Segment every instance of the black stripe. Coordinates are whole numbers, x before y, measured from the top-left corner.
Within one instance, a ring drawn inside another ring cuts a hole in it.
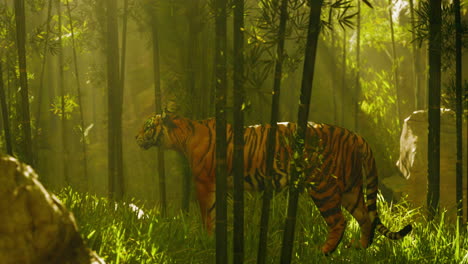
[[[367,189],[373,189],[377,187],[378,185],[377,181],[373,180],[371,182],[367,184]],[[375,178],[374,176],[373,178]]]
[[[278,190],[282,187],[284,186],[281,186],[281,181],[283,178],[283,176],[281,174],[277,173],[273,173],[273,178],[272,176],[273,184],[275,189]]]
[[[258,171],[260,170],[256,170],[255,173],[255,178],[257,182],[257,190],[259,191],[263,191],[265,187],[264,186],[264,176],[262,176],[260,172]]]
[[[248,148],[248,162],[247,167],[249,171],[252,168],[253,164],[253,160],[256,150],[256,141],[257,137],[256,130],[257,129],[251,128],[251,132],[249,138],[250,138]]]
[[[233,139],[232,128],[231,126],[228,126],[226,138],[227,140],[227,146],[229,146],[232,142]]]
[[[360,202],[363,197],[362,190],[362,185],[359,189],[358,199],[355,203],[353,207],[348,210],[352,215],[353,213],[358,206]]]
[[[351,190],[352,188],[356,186],[359,181],[362,181],[362,177],[363,177],[362,173],[362,169],[360,169],[361,162],[360,161],[357,161],[353,162],[351,174],[349,180],[350,178],[351,182],[346,183],[345,188],[345,192],[347,192]],[[357,159],[355,157],[355,152],[353,152],[351,159],[353,160]]]
[[[208,213],[210,213],[214,210],[216,205],[216,200],[210,208],[209,207]]]
[[[319,208],[323,206],[325,204],[340,191],[338,189],[337,187],[336,189],[334,189],[332,193],[326,196],[318,198],[316,197],[312,197],[314,202]]]
[[[195,127],[193,121],[189,121],[188,123],[192,133],[193,133],[194,130],[195,132]]]
[[[342,171],[342,177],[344,185],[345,186],[347,186],[346,181],[346,167],[347,169],[346,162],[346,156],[347,152],[344,149],[344,147],[348,140],[350,134],[344,132],[348,132],[346,130],[342,130],[342,132],[339,137],[338,146],[337,151],[338,151],[337,155],[337,159],[340,160]]]
[[[372,203],[374,204],[368,205],[368,212],[376,211],[377,210],[376,205],[376,203]]]
[[[325,157],[325,158],[322,164],[322,169],[321,173],[325,175],[330,175],[330,169],[335,162],[334,163],[333,157]]]
[[[248,183],[250,185],[252,189],[255,189],[255,187],[250,176],[251,175],[246,175],[248,176],[244,176],[244,181]]]
[[[352,180],[352,182],[346,184],[348,185],[345,185],[345,192],[347,192],[351,191],[352,188],[356,186],[358,181],[361,179],[362,179],[362,175],[356,175],[352,173],[350,176]]]
[[[338,207],[331,208],[323,212],[321,212],[321,214],[325,219],[333,215],[335,215],[341,213],[341,209],[338,205]],[[336,224],[335,222],[334,225]]]
[[[312,187],[315,193],[322,194],[326,192],[332,188],[337,186],[335,182],[335,180],[329,180],[325,186],[316,187]],[[337,187],[336,189],[338,189]],[[335,191],[336,193],[336,190]]]
[[[375,198],[377,196],[378,190],[379,189],[375,189],[371,192],[367,193],[367,197],[369,198],[370,197]],[[369,190],[369,187],[366,189]]]

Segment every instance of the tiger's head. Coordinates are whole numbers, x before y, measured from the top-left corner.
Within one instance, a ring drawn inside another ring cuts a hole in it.
[[[160,146],[167,147],[168,142],[167,131],[167,125],[168,121],[173,117],[164,113],[160,114],[154,115],[147,119],[142,128],[136,136],[137,143],[140,147],[144,149],[148,149],[153,146]]]

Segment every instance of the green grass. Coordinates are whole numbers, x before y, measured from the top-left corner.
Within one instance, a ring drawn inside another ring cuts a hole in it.
[[[146,218],[141,219],[127,206],[119,204],[117,208],[105,198],[75,192],[68,187],[57,194],[62,201],[74,214],[81,232],[88,245],[109,263],[214,263],[215,241],[202,230],[199,212],[194,202],[188,215],[170,207],[167,218],[163,218],[157,210],[142,207],[146,214]],[[322,256],[319,249],[326,237],[326,226],[311,199],[304,195],[300,198],[293,257],[293,263],[468,263],[468,240],[464,233],[458,237],[457,225],[446,221],[443,214],[432,222],[428,222],[419,210],[410,210],[405,202],[394,204],[385,203],[379,200],[379,213],[384,224],[393,230],[400,229],[409,222],[413,225],[413,231],[401,241],[392,241],[377,234],[371,247],[365,250],[348,249],[344,246],[353,239],[359,239],[359,226],[347,213],[348,225],[343,239],[337,250],[329,257]],[[259,195],[246,193],[245,263],[256,263],[261,199]],[[282,192],[273,199],[272,206],[268,247],[269,263],[279,263],[281,248],[282,232],[286,211],[286,195]],[[228,230],[232,236],[232,227]],[[142,204],[134,201],[138,206]]]

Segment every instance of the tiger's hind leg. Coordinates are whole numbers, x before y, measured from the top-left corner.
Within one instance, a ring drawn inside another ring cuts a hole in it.
[[[374,235],[375,225],[371,221],[368,211],[366,204],[365,206],[364,196],[362,190],[362,185],[357,185],[360,187],[354,187],[349,191],[343,194],[342,203],[345,208],[357,221],[360,227],[361,232],[360,243],[359,247],[366,248],[371,245]],[[351,246],[357,246],[356,244]]]
[[[326,241],[321,250],[325,255],[329,255],[336,249],[342,238],[346,227],[346,222],[343,214],[341,210],[341,193],[338,189],[339,187],[335,185],[330,189],[326,191],[322,191],[319,196],[317,192],[309,191],[309,193],[312,198],[317,206],[322,216],[325,220],[328,226],[328,236]]]

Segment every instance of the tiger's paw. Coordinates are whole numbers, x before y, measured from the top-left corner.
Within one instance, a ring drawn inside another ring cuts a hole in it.
[[[321,247],[321,252],[326,256],[330,256],[330,254],[331,254],[336,250],[337,246],[333,246],[335,247],[326,244],[325,245]]]
[[[345,245],[345,248],[348,249],[352,248],[353,249],[363,249],[363,248],[360,242],[353,239],[350,242]]]

